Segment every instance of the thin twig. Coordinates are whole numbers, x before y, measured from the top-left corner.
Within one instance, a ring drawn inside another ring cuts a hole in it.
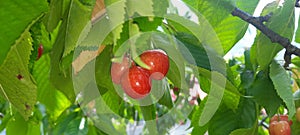
[[[268,117],[267,115],[265,118],[264,116],[260,122],[259,120],[259,126],[262,126],[268,129],[269,127],[269,125],[265,123],[265,122]]]
[[[293,54],[300,57],[300,49],[297,47],[291,44],[290,40],[287,38],[282,36],[270,29],[262,23],[268,21],[271,16],[271,14],[267,15],[268,16],[255,17],[237,8],[236,8],[230,13],[234,16],[236,16],[249,23],[256,27],[259,30],[270,39],[272,43],[277,43],[279,44],[286,49],[286,52],[284,57],[285,61],[286,62],[284,66],[287,68],[291,61],[291,55]]]
[[[300,5],[299,0],[296,0],[295,7],[300,7]]]

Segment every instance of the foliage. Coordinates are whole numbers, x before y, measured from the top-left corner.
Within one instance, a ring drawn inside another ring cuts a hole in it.
[[[223,58],[246,33],[249,24],[236,17],[232,16],[231,11],[236,7],[252,15],[258,4],[259,0],[182,0],[190,9],[185,16],[181,16],[170,1],[166,0],[56,0],[48,0],[6,1],[2,0],[0,6],[0,42],[1,46],[0,55],[0,105],[1,119],[0,130],[9,134],[67,134],[93,135],[104,134],[129,134],[138,130],[144,134],[166,134],[171,133],[173,128],[191,122],[190,128],[184,129],[184,133],[203,134],[207,132],[212,135],[225,134],[236,135],[245,134],[249,135],[264,134],[268,130],[263,126],[274,114],[282,114],[287,110],[289,118],[293,120],[292,130],[293,134],[299,134],[299,124],[295,117],[296,108],[300,107],[299,92],[300,83],[299,79],[300,61],[298,57],[294,58],[290,70],[284,69],[280,61],[276,61],[275,57],[283,47],[273,43],[259,31],[251,48],[245,50],[244,55],[227,60]],[[170,67],[165,79],[158,81],[153,81],[151,95],[141,100],[135,100],[124,95],[122,88],[111,81],[111,63],[120,61],[125,54],[131,57],[137,64],[144,66],[138,56],[144,51],[157,48],[164,50],[170,58]],[[294,0],[287,0],[282,4],[274,2],[265,7],[261,15],[273,13],[269,21],[264,23],[268,28],[289,39],[299,40],[299,29],[294,27],[295,19]],[[101,16],[92,14],[96,6],[101,3],[106,5],[106,9],[98,12]],[[37,58],[39,45],[44,45],[44,50],[41,58]],[[201,95],[192,93],[196,90],[202,90]],[[193,20],[189,17],[193,15],[197,17]]]

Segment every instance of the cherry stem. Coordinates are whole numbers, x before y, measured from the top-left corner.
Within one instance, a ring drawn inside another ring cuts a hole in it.
[[[135,23],[134,25],[132,20],[128,21],[130,22],[129,25],[129,33],[130,37],[129,41],[130,45],[132,58],[134,58],[134,61],[140,66],[144,68],[149,70],[151,68],[141,60],[137,53],[135,43],[137,42],[135,42],[137,38],[138,37],[132,37],[134,36],[138,36],[140,34],[138,30],[137,32],[138,27]]]

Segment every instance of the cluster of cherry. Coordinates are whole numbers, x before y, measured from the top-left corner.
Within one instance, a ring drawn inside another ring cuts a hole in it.
[[[153,79],[158,80],[162,80],[166,75],[169,69],[169,59],[167,55],[164,51],[159,49],[154,49],[156,50],[148,50],[142,53],[139,57],[141,61],[148,65],[148,68],[142,67],[138,65],[128,57],[124,55],[123,59],[121,63],[113,62],[111,68],[111,75],[113,83],[117,84],[121,84],[122,88],[127,95],[134,99],[139,99],[143,98],[149,94],[151,90],[151,80]]]

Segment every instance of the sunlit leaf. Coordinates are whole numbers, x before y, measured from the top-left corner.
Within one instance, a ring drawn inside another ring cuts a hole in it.
[[[225,54],[226,53],[243,37],[243,36],[246,31],[248,24],[240,19],[231,15],[231,11],[236,7],[241,9],[251,14],[253,13],[255,8],[258,3],[258,0],[249,1],[245,0],[235,0],[237,1],[231,0],[200,0],[196,1],[188,0],[184,0],[184,2],[185,2],[194,8],[194,11],[198,11],[199,22],[201,23],[203,18],[204,19],[208,21],[211,26],[212,26],[218,37],[222,45]]]
[[[66,98],[64,94],[54,88],[49,80],[50,60],[49,54],[45,54],[35,63],[33,72],[33,76],[36,80],[37,84],[37,100],[46,106],[47,109],[51,112],[50,117],[51,119],[56,120],[59,115],[68,107],[70,106],[70,101]]]
[[[35,104],[36,103],[37,89],[36,85],[31,75],[28,70],[29,60],[32,48],[30,33],[26,31],[11,49],[6,58],[3,64],[0,68],[0,88],[2,97],[6,99],[14,105],[23,117],[24,117],[26,121],[31,114]]]
[[[63,11],[64,1],[60,0],[51,0],[49,6],[49,12],[45,15],[44,19],[44,23],[48,32],[52,32],[57,26],[59,24],[59,20],[60,21],[63,14]]]
[[[265,23],[266,26],[275,32],[291,40],[293,35],[294,29],[294,11],[295,1],[293,0],[289,0],[284,2],[282,7],[278,7],[276,11],[274,12],[272,16],[269,21]],[[262,69],[266,69],[276,55],[283,47],[280,45],[276,43],[272,43],[270,39],[263,34],[261,33],[257,38],[257,43],[256,41],[257,46],[256,50],[257,54],[257,60]]]
[[[108,16],[109,20],[109,26],[108,24],[109,31],[107,32],[112,32],[113,40],[112,44],[113,42],[115,45],[117,41],[120,37],[121,31],[122,33],[123,24],[121,24],[125,22],[125,10],[126,5],[125,0],[105,0],[105,3]],[[105,36],[106,30],[103,35],[104,37],[108,35],[106,35]],[[126,10],[130,10],[133,8],[131,7]],[[103,26],[106,27],[108,27],[107,26]],[[129,2],[128,0],[127,2]]]
[[[31,23],[36,21],[35,19],[40,17],[43,13],[47,11],[48,8],[46,0],[37,1],[35,0],[30,0],[24,1],[20,0],[12,1],[5,1],[1,0],[0,9],[0,19],[1,17],[0,26],[0,30],[1,28],[0,35],[0,42],[1,46],[0,53],[0,65],[2,64],[8,52],[12,45],[14,45],[16,41],[25,30]]]
[[[6,132],[7,135],[14,135],[18,134],[27,135],[40,135],[40,123],[37,123],[31,120],[29,122],[24,120],[24,118],[18,113],[16,113],[14,117],[15,118],[10,119],[10,120],[7,125]]]
[[[296,112],[296,110],[294,102],[292,90],[291,79],[284,68],[277,63],[273,61],[270,66],[270,77],[279,96],[283,101],[286,105],[288,109],[290,119]]]
[[[141,15],[142,16],[152,16],[154,14],[153,11],[153,4],[152,0],[142,0],[144,1],[138,0],[127,0],[127,11],[129,16],[133,16],[135,12],[136,13],[137,13]]]
[[[79,41],[79,37],[81,33],[85,28],[88,24],[91,18],[92,8],[94,7],[85,5],[85,4],[78,0],[71,0],[70,3],[68,10],[66,15],[64,15],[64,19],[61,27],[63,30],[61,31],[61,35],[58,35],[58,39],[56,40],[62,40],[60,45],[64,45],[65,46],[64,49],[63,57],[64,57],[70,53],[75,47]]]

